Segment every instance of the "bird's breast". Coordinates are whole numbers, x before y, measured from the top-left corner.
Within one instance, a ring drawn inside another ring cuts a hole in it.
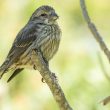
[[[42,42],[43,42],[41,46],[41,50],[45,59],[48,61],[55,55],[59,47],[60,39],[60,33],[61,33],[59,28],[58,25],[52,25],[54,26],[46,27],[46,29],[44,31],[46,32],[44,36],[45,36]]]

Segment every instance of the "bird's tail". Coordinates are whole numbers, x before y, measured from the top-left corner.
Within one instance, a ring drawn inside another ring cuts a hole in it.
[[[5,61],[0,67],[0,80],[4,74],[5,73],[8,71],[8,67],[7,64],[8,66],[8,61]]]

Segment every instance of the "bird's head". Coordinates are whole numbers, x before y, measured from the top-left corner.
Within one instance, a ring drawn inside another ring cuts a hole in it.
[[[32,14],[31,19],[32,21],[36,21],[36,20],[42,23],[49,24],[54,24],[59,17],[58,16],[53,8],[49,6],[42,6],[40,7]]]

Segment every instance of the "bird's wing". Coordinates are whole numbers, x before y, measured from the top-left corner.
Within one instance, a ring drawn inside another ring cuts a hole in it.
[[[23,28],[17,36],[12,46],[12,48],[11,48],[7,57],[10,58],[12,56],[16,58],[22,55],[28,47],[32,44],[35,39],[36,39],[37,35],[36,32],[37,34],[37,29],[36,31],[35,26],[32,26],[28,28]]]
[[[36,38],[37,33],[36,35],[37,32],[34,26],[32,28],[24,30],[24,31],[19,34],[21,35],[18,35],[17,39],[15,41],[15,46],[18,47],[22,47],[20,48],[25,47],[26,47],[30,45],[31,43],[32,45],[32,43]]]
[[[10,50],[5,61],[0,68],[2,68],[0,70],[4,72],[7,71],[10,66],[19,60],[20,57],[27,49],[33,42],[36,38],[37,37],[37,33],[36,35],[37,31],[35,25],[31,26],[27,26],[23,28],[20,32],[20,34],[19,32]]]

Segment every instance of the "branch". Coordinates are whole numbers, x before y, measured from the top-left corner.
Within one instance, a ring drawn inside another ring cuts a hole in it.
[[[86,9],[85,0],[80,0],[80,4],[84,18],[85,20],[88,25],[88,26],[94,37],[99,44],[101,49],[105,54],[107,57],[110,63],[110,52],[108,48],[104,42],[102,38],[103,38],[99,33],[96,27],[92,21],[91,20]],[[110,96],[106,98],[102,101],[104,105],[108,104],[110,101]]]
[[[33,61],[35,66],[36,66],[41,75],[49,87],[54,97],[54,98],[58,104],[60,108],[60,110],[73,110],[70,106],[67,100],[66,99],[64,94],[63,91],[58,83],[58,82],[55,77],[55,75],[53,75],[53,74],[49,69],[45,62],[44,63],[44,59],[43,59],[40,51],[36,50],[36,52],[34,51],[31,56],[32,59],[34,59],[34,61]],[[37,60],[35,61],[35,59],[39,59]]]
[[[86,9],[85,0],[80,0],[80,3],[83,15],[85,19],[86,23],[87,23],[89,28],[97,42],[99,43],[100,47],[107,57],[110,63],[110,52],[108,48],[104,42],[102,38],[103,38],[99,33],[96,27],[92,21],[91,20]]]

